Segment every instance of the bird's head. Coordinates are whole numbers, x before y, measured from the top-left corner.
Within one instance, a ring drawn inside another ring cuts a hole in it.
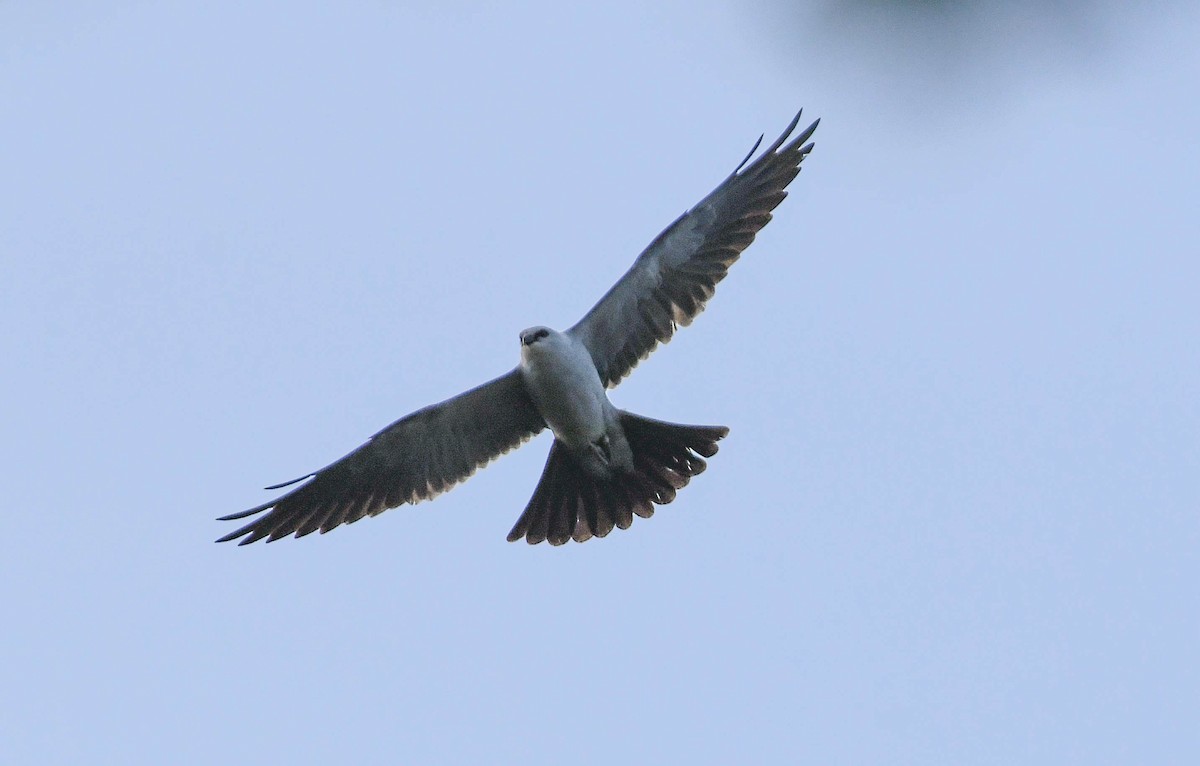
[[[529,347],[549,337],[554,332],[550,329],[543,326],[535,326],[522,331],[519,336],[522,347]]]
[[[554,350],[560,348],[566,336],[550,328],[542,326],[535,326],[520,332],[520,345],[522,363],[527,363],[535,357],[543,357],[548,353],[553,354]]]

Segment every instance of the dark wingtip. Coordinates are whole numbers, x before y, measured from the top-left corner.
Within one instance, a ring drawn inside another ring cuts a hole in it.
[[[811,124],[799,135],[794,139],[791,145],[793,147],[798,145],[808,140],[813,135],[820,122],[819,118]],[[809,143],[800,149],[800,153],[807,154],[813,147],[813,143]]]
[[[745,166],[757,151],[765,136],[766,135],[761,133],[759,137],[743,160],[739,163],[731,175],[732,176],[737,175]]]
[[[268,502],[246,510],[217,518],[218,521],[228,521],[239,520],[258,513],[273,507],[280,501],[273,500]]]
[[[803,110],[801,109],[795,116],[780,136],[764,153],[764,157],[771,155],[777,152],[784,144],[795,129],[799,123]]]
[[[820,119],[816,120],[786,146],[784,146],[798,125],[802,117],[803,109],[801,108],[778,138],[763,152],[762,159],[778,153],[782,146],[784,152],[791,151],[808,139],[819,125]],[[736,176],[746,167],[761,145],[765,135],[760,136],[750,151],[733,172],[730,177]],[[800,150],[801,154],[806,154],[811,148],[811,144]]]
[[[310,473],[289,481],[265,487],[264,489],[270,491],[284,488],[293,485],[310,478],[314,477],[317,474],[315,473]]]

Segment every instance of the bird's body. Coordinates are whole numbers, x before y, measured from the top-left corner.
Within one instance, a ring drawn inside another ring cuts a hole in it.
[[[607,395],[649,353],[699,314],[732,264],[768,222],[813,144],[804,144],[816,128],[816,122],[785,145],[800,120],[799,113],[780,138],[750,165],[758,143],[724,183],[660,233],[610,291],[575,325],[563,332],[536,326],[521,333],[521,362],[513,370],[469,391],[413,413],[388,426],[350,454],[324,468],[268,490],[305,482],[273,501],[221,518],[228,521],[263,514],[218,541],[240,540],[240,544],[327,531],[396,506],[432,498],[473,474],[478,468],[549,427],[555,437],[539,485],[507,539],[558,544],[605,536],[615,527],[628,528],[634,516],[648,517],[705,468],[728,429],[721,426],[687,426],[649,419],[614,407]]]
[[[610,400],[585,346],[572,336],[539,326],[521,333],[522,343],[520,369],[522,378],[539,413],[556,437],[588,473],[596,477],[607,476],[615,470],[632,470],[632,455],[620,424],[617,410]]]

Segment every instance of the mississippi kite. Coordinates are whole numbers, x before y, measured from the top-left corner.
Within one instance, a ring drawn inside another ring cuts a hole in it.
[[[296,480],[266,488],[274,490],[305,482],[282,497],[220,520],[261,516],[218,540],[249,543],[330,530],[399,505],[429,499],[463,481],[489,462],[523,443],[548,426],[555,436],[539,485],[507,539],[558,544],[605,536],[615,527],[627,529],[635,516],[650,517],[656,504],[670,503],[690,478],[702,472],[728,429],[720,426],[690,426],[657,421],[615,408],[606,395],[643,359],[701,312],[715,287],[772,216],[813,145],[806,142],[818,126],[816,121],[789,142],[801,118],[798,113],[778,140],[751,163],[762,137],[736,169],[709,195],[671,224],[642,252],[630,269],[578,323],[564,332],[537,326],[520,333],[520,363],[516,368],[483,385],[396,421],[340,460]]]

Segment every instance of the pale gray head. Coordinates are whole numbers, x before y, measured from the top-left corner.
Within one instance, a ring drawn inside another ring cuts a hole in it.
[[[551,329],[543,326],[535,326],[522,331],[519,336],[522,347],[528,347],[545,339],[555,333]]]
[[[569,346],[568,336],[553,329],[542,326],[535,326],[520,332],[520,352],[523,363],[527,363],[536,358],[555,357],[561,357],[566,351]]]

